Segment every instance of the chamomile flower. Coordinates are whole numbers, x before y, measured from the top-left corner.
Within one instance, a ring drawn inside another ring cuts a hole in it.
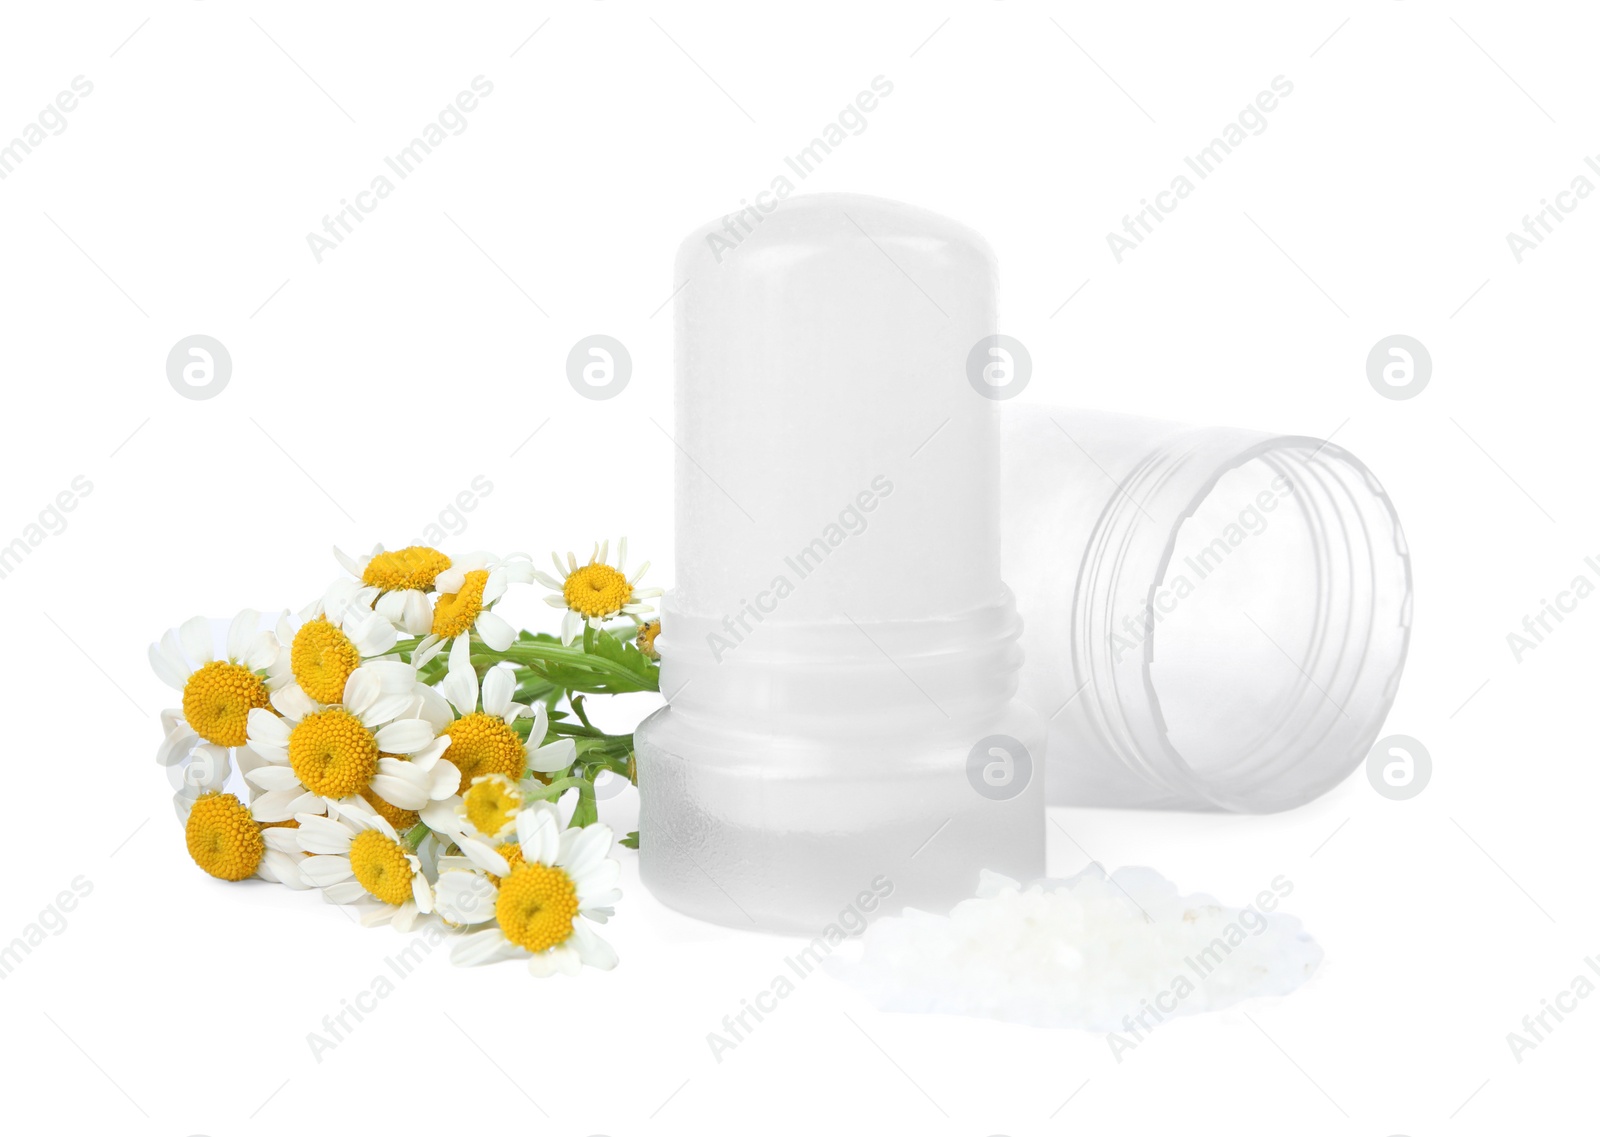
[[[561,630],[562,643],[570,646],[586,623],[597,630],[603,628],[605,621],[623,616],[636,621],[654,609],[642,601],[663,594],[660,588],[638,589],[637,584],[649,567],[649,561],[643,564],[629,577],[625,571],[627,540],[619,539],[616,565],[608,563],[609,541],[597,544],[588,563],[581,565],[570,551],[564,566],[558,554],[552,554],[559,579],[541,571],[533,574],[539,583],[557,591],[545,600],[551,606],[565,609]]]
[[[164,739],[156,754],[158,763],[167,767],[184,760],[200,740],[231,749],[245,745],[249,712],[267,707],[273,690],[282,683],[276,674],[282,648],[271,632],[259,631],[260,613],[243,609],[230,624],[223,658],[215,658],[210,621],[203,617],[192,618],[148,648],[150,664],[159,678],[181,693],[181,709],[167,710],[162,716]]]
[[[636,645],[642,654],[652,661],[658,661],[660,657],[656,644],[662,622],[658,619],[652,619],[640,625],[639,631],[636,638]]]
[[[449,740],[444,757],[462,776],[449,801],[439,801],[423,811],[428,827],[448,833],[463,832],[467,809],[462,798],[479,777],[500,774],[515,785],[529,774],[553,774],[569,767],[578,754],[578,744],[566,738],[543,744],[550,727],[550,709],[540,702],[531,708],[512,700],[518,683],[506,667],[490,667],[480,682],[472,664],[472,646],[463,635],[450,647],[450,665],[438,687],[451,718],[438,724],[441,738]],[[530,718],[526,742],[513,726],[522,715]]]
[[[523,555],[501,558],[485,553],[474,553],[458,559],[436,578],[437,596],[434,602],[428,634],[417,648],[419,658],[439,642],[459,639],[475,632],[485,644],[497,651],[504,651],[516,638],[515,628],[491,609],[513,583],[530,583],[534,577],[532,563]]]
[[[612,841],[612,830],[601,824],[562,830],[557,809],[548,802],[534,802],[522,810],[517,817],[517,859],[504,858],[508,871],[500,876],[493,909],[493,922],[463,936],[452,951],[452,961],[467,967],[525,955],[531,973],[541,977],[555,973],[576,974],[584,964],[608,971],[617,964],[616,952],[589,927],[591,922],[602,923],[613,914],[612,906],[619,897],[620,864],[608,855]],[[452,892],[473,886],[471,882],[452,882]],[[452,906],[453,915],[466,914]]]
[[[329,802],[327,817],[308,813],[297,816],[300,847],[309,855],[300,867],[304,878],[330,902],[357,907],[364,925],[388,923],[405,932],[433,910],[433,891],[420,858],[390,823],[357,798]]]
[[[328,704],[339,702],[347,682],[364,660],[383,658],[394,649],[397,639],[396,628],[376,612],[354,603],[334,603],[325,598],[303,612],[297,629],[291,626],[287,613],[280,617],[276,638],[288,648],[280,657],[276,673],[278,679],[296,684],[313,701]]]
[[[465,829],[492,844],[497,844],[513,834],[515,830],[516,818],[525,804],[524,794],[518,784],[503,774],[493,773],[474,778],[471,783],[460,795],[460,802],[456,812]]]
[[[438,576],[452,567],[451,557],[429,546],[412,546],[387,552],[380,543],[365,557],[351,558],[335,547],[335,558],[360,584],[355,592],[340,588],[330,591],[330,599],[353,601],[371,608],[397,628],[411,635],[424,635],[430,630],[433,620],[433,598]]]
[[[265,827],[253,819],[249,808],[234,795],[210,790],[193,799],[179,799],[179,814],[185,828],[186,842],[191,858],[203,871],[221,880],[238,881],[254,876],[298,889],[308,887],[300,871],[302,857],[299,839],[294,829]]]
[[[245,772],[247,781],[262,792],[252,803],[253,815],[260,821],[281,821],[300,814],[322,812],[322,801],[357,798],[367,791],[399,810],[418,810],[455,792],[461,779],[455,767],[441,757],[450,743],[422,713],[425,703],[412,666],[395,660],[363,663],[351,674],[337,704],[317,703],[295,685],[274,693],[272,709],[254,709],[249,716],[249,746],[263,763]]]

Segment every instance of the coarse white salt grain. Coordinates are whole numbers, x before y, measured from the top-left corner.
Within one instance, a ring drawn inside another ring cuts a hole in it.
[[[829,959],[829,971],[857,987],[886,1010],[961,1014],[1036,1025],[1106,1031],[1127,1029],[1130,1021],[1150,1028],[1169,1017],[1220,1009],[1249,998],[1288,994],[1304,983],[1319,966],[1324,953],[1295,918],[1275,911],[1278,902],[1292,891],[1293,883],[1280,875],[1245,908],[1227,907],[1205,894],[1180,895],[1175,885],[1149,868],[1122,868],[1109,875],[1096,865],[1068,879],[1040,881],[1026,886],[996,873],[981,873],[977,897],[960,902],[947,917],[909,909],[899,916],[880,919],[866,929],[860,960]]]

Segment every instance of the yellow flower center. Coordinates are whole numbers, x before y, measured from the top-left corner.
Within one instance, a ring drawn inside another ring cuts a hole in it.
[[[399,832],[403,833],[412,828],[420,821],[419,811],[402,809],[388,802],[369,787],[361,790],[358,795]],[[392,755],[380,754],[380,757],[395,757]]]
[[[435,604],[432,633],[445,638],[453,638],[469,632],[483,607],[483,595],[489,573],[485,570],[474,570],[465,574],[464,583],[458,592],[440,595]]]
[[[186,827],[186,841],[189,854],[196,864],[213,877],[230,881],[242,880],[255,873],[265,854],[265,842],[247,807],[233,794],[207,793],[193,804]]]
[[[502,882],[496,904],[496,916],[499,927],[507,939],[532,953],[539,953],[564,943],[571,935],[579,907],[575,885],[563,870],[543,864],[526,862],[516,865]]]
[[[450,558],[442,552],[426,546],[411,546],[403,549],[379,553],[371,558],[362,573],[362,583],[385,592],[412,589],[426,591],[433,588],[437,575],[451,566]]]
[[[185,684],[182,696],[183,716],[195,733],[208,742],[225,747],[244,746],[247,736],[247,716],[251,709],[269,706],[269,692],[262,678],[242,665],[224,661],[212,661],[193,672]]]
[[[500,837],[515,825],[516,816],[523,803],[522,794],[508,777],[498,774],[476,777],[462,796],[465,818],[478,833],[491,840]]]
[[[364,830],[352,840],[349,857],[355,878],[367,892],[380,901],[397,906],[413,898],[413,872],[406,848],[377,830]]]
[[[591,563],[571,572],[564,582],[563,595],[568,607],[589,618],[607,617],[616,613],[631,599],[632,587],[625,576],[614,567],[601,563]]]
[[[360,652],[344,633],[323,616],[304,624],[293,638],[290,657],[292,673],[304,692],[312,699],[321,703],[337,703],[341,701],[346,683],[360,663]]]
[[[503,719],[481,712],[475,712],[450,723],[443,732],[451,741],[443,757],[456,766],[461,776],[457,792],[464,795],[475,779],[483,775],[502,774],[514,782],[520,780],[525,770],[526,756],[523,741]]]
[[[309,714],[291,730],[288,746],[289,764],[302,784],[313,793],[335,799],[351,796],[366,788],[376,771],[380,753],[374,736],[354,715],[340,707]]]
[[[660,620],[652,620],[642,625],[638,633],[636,643],[640,651],[652,660],[659,659],[659,654],[655,646],[660,630]]]

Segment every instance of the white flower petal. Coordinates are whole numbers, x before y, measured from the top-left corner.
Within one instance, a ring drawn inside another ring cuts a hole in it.
[[[513,704],[516,682],[509,667],[496,666],[489,669],[484,676],[482,686],[482,704],[484,712],[506,720]]]
[[[420,818],[431,830],[453,836],[459,834],[463,827],[461,819],[456,811],[461,802],[460,796],[452,795],[445,798],[431,801],[420,809]]]
[[[264,879],[277,882],[296,890],[308,888],[310,883],[305,880],[299,866],[300,857],[269,846],[256,873]],[[268,833],[278,831],[269,829]]]
[[[251,670],[258,672],[271,670],[278,662],[280,657],[286,654],[283,650],[283,646],[271,632],[261,632],[248,642],[238,661]]]
[[[279,713],[293,722],[297,722],[319,709],[319,705],[314,701],[295,683],[291,683],[272,693],[270,700],[273,706]]]
[[[353,872],[348,856],[318,854],[306,857],[301,863],[300,870],[305,879],[317,887],[326,887],[352,878]]]
[[[400,809],[419,810],[430,800],[426,789],[410,781],[392,775],[378,774],[370,781],[370,788],[386,801]]]
[[[257,611],[247,608],[240,611],[230,623],[226,639],[226,658],[236,661],[244,661],[252,644],[260,633],[261,614]]]
[[[515,629],[505,620],[493,612],[485,610],[479,613],[474,624],[474,629],[488,647],[496,651],[506,651],[516,639]]]
[[[510,867],[504,856],[485,842],[475,838],[462,836],[458,838],[458,845],[473,865],[495,876],[503,877],[509,874]]]
[[[272,713],[268,708],[257,707],[250,710],[247,716],[247,737],[252,745],[259,743],[264,746],[278,748],[287,746],[292,728],[292,722]]]
[[[160,644],[153,643],[149,646],[147,654],[152,669],[160,680],[176,690],[182,691],[186,683],[188,673],[186,669],[171,659]]]
[[[303,852],[299,829],[280,826],[273,826],[261,830],[261,834],[268,849],[297,857]]]
[[[376,730],[387,723],[403,717],[412,717],[412,711],[417,701],[414,696],[407,694],[383,695],[374,702],[359,716],[363,725],[372,730]]]
[[[433,609],[428,597],[420,590],[407,590],[404,594],[403,616],[400,626],[410,635],[416,636],[427,634],[431,628],[433,620]]]
[[[493,962],[519,954],[520,949],[508,941],[498,927],[491,927],[468,934],[458,940],[451,952],[452,962],[461,966],[475,966]]]
[[[448,749],[452,741],[447,735],[437,738],[426,747],[418,751],[414,751],[410,758],[411,763],[421,769],[430,770]]]
[[[321,799],[302,788],[263,792],[251,804],[251,815],[257,822],[278,822],[290,820],[301,812],[321,812]]]
[[[534,802],[522,810],[517,816],[517,835],[525,861],[552,865],[559,851],[560,824],[556,809],[547,802]]]
[[[470,636],[460,636],[453,643],[450,650],[447,674],[438,686],[440,691],[461,717],[473,713],[477,706],[479,690],[477,676],[470,659]]]
[[[300,827],[293,831],[298,833],[302,852],[321,854],[340,854],[348,852],[354,835],[348,827],[331,818],[306,814],[296,815]]]
[[[440,872],[435,888],[435,910],[444,919],[459,926],[473,926],[494,919],[495,887],[482,873],[468,869],[451,869]]]
[[[363,663],[358,670],[374,675],[378,680],[383,695],[411,695],[416,685],[416,670],[411,664],[398,660],[370,660]]]
[[[430,799],[439,800],[454,795],[460,784],[461,776],[457,767],[449,761],[439,760],[427,772],[427,786]]]
[[[572,938],[568,941],[578,954],[582,963],[600,970],[611,970],[617,965],[618,959],[616,952],[609,944],[583,922],[579,921],[574,925]]]
[[[571,765],[576,756],[576,745],[573,739],[568,738],[531,750],[528,755],[529,768],[541,773],[550,773],[565,769]]]
[[[435,739],[435,731],[429,723],[421,719],[399,719],[377,730],[376,739],[381,751],[392,754],[407,754],[425,747]]]
[[[178,630],[184,652],[192,666],[197,668],[214,659],[213,639],[209,620],[202,616],[196,616],[183,623]]]
[[[369,897],[360,883],[352,880],[332,884],[323,888],[323,897],[327,902],[344,905],[357,903]]]
[[[248,783],[264,791],[287,791],[302,788],[298,777],[291,768],[285,765],[266,764],[251,770],[245,776]]]
[[[486,606],[491,605],[503,597],[509,585],[508,575],[501,569],[497,568],[489,573],[481,599],[482,604]]]
[[[381,693],[381,683],[378,675],[366,667],[358,667],[346,680],[342,697],[339,701],[351,712],[365,720],[365,713],[379,700]]]
[[[360,578],[364,571],[366,562],[370,557],[363,559],[359,561],[350,557],[335,545],[333,552],[336,559],[345,570],[355,577]]]

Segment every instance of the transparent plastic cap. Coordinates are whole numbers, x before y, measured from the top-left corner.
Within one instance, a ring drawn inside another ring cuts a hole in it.
[[[1393,702],[1407,649],[1411,616],[1411,575],[1406,543],[1392,504],[1376,479],[1353,455],[1328,441],[1226,428],[1190,428],[1141,418],[1054,408],[1006,408],[1004,564],[1025,622],[1022,696],[1049,724],[1047,794],[1053,804],[1268,812],[1296,807],[1337,785],[1362,762]]]

